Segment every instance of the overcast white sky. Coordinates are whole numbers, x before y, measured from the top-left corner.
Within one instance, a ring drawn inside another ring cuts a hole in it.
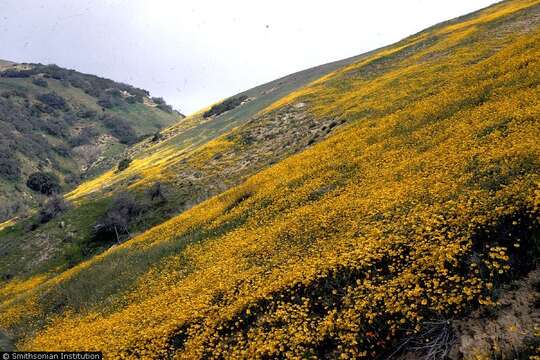
[[[472,11],[496,2],[491,0],[363,0],[289,1],[149,0],[0,0],[0,59],[24,62],[54,63],[61,66],[114,79],[147,89],[155,96],[161,96],[178,109],[188,114],[220,99],[260,84],[302,69],[351,56],[397,41],[428,26]]]

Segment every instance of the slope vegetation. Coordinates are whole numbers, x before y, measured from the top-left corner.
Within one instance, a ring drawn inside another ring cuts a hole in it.
[[[42,199],[39,193],[32,192],[25,184],[30,175],[37,172],[50,173],[58,177],[63,188],[73,188],[82,178],[98,174],[110,166],[106,159],[124,150],[127,146],[137,142],[141,136],[150,135],[162,128],[178,121],[181,117],[159,99],[152,101],[147,91],[105,79],[68,70],[53,65],[27,64],[17,64],[1,62],[0,71],[0,221],[14,214],[20,213],[30,205],[34,205]]]
[[[508,324],[514,342],[509,350],[499,335],[484,347],[467,347],[454,324],[472,315],[496,313],[503,284],[530,273],[536,266],[540,245],[540,125],[540,2],[529,0],[506,1],[459,20],[441,24],[367,56],[328,75],[272,104],[248,123],[190,152],[186,157],[163,144],[152,151],[142,149],[131,170],[140,170],[129,186],[144,188],[155,179],[170,181],[187,166],[202,170],[209,162],[221,175],[236,168],[231,179],[246,178],[238,185],[191,208],[181,214],[60,274],[43,273],[6,282],[0,290],[0,324],[19,349],[48,350],[84,349],[105,351],[110,358],[385,358],[403,353],[429,357],[481,358],[526,356],[535,340],[530,322]],[[96,194],[123,182],[110,174],[83,185],[69,196],[83,207]],[[305,145],[277,156],[281,161],[251,176],[238,169],[271,165],[264,154],[302,141]],[[288,131],[272,133],[279,146],[263,142],[273,126],[261,133],[266,123]],[[525,281],[534,305],[537,297],[533,278]],[[294,131],[297,119],[300,128],[321,124],[320,131]],[[538,309],[530,305],[525,316],[538,319]],[[256,148],[258,158],[251,157],[250,143],[268,144]],[[335,123],[329,133],[321,127]]]
[[[259,115],[259,112],[274,102],[285,97],[292,92],[329,73],[368,56],[369,53],[357,56],[311,68],[295,73],[256,87],[233,96],[229,99],[244,99],[241,104],[213,116],[204,116],[208,109],[203,110],[190,116],[184,121],[170,127],[162,132],[159,141],[149,139],[128,150],[129,157],[136,159],[139,166],[132,168],[130,172],[116,173],[111,172],[95,178],[93,182],[87,182],[68,196],[72,199],[80,198],[92,192],[97,192],[130,178],[143,178],[151,172],[160,174],[166,169],[179,163],[178,157],[196,150],[200,152],[202,147],[215,147],[215,143],[207,143],[219,138],[218,142],[227,142],[224,135],[226,132],[230,143],[230,138],[238,133],[238,128],[244,129],[246,124],[252,124],[251,128],[258,126],[258,130],[250,131],[254,134],[244,134],[245,137],[263,132],[262,128],[272,129],[277,132],[276,128],[281,129],[281,133],[287,133],[294,129],[290,123],[293,118],[290,113],[287,124],[268,123],[276,120]],[[310,130],[314,133],[325,125],[319,124],[316,126],[311,125]],[[157,180],[148,178],[146,183]],[[268,134],[274,138],[278,134]],[[173,169],[173,173],[178,173],[177,169]],[[221,102],[214,105],[219,106]],[[276,157],[274,161],[280,158]]]

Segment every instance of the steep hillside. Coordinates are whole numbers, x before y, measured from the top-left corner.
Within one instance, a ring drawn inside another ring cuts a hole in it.
[[[160,129],[179,120],[180,116],[159,99],[157,104],[152,101],[146,91],[123,84],[51,65],[29,64],[17,64],[2,62],[0,71],[0,220],[21,212],[30,205],[34,205],[42,199],[44,195],[27,188],[26,183],[30,175],[37,172],[51,173],[58,178],[61,186],[66,189],[73,187],[83,178],[97,174],[112,165],[106,161],[110,156],[120,152],[143,136],[151,135]]]
[[[34,218],[19,221],[18,226],[0,234],[0,251],[5,254],[0,260],[0,278],[25,275],[47,270],[60,271],[100,252],[117,242],[116,234],[112,238],[96,235],[94,230],[115,202],[115,196],[124,191],[132,193],[143,205],[119,235],[123,240],[195,205],[239,183],[246,177],[265,167],[326,137],[338,124],[330,119],[314,119],[301,106],[283,111],[279,117],[260,116],[256,113],[275,100],[306,84],[310,81],[340,67],[369,55],[365,54],[359,56],[319,66],[290,75],[236,95],[230,98],[246,97],[245,101],[230,110],[204,117],[205,109],[116,154],[110,153],[99,162],[102,166],[114,165],[111,169],[83,184],[67,195],[68,200],[79,205],[68,209],[65,214],[44,225]],[[155,201],[149,199],[147,192],[153,186],[159,186],[166,199],[161,196]],[[120,172],[116,165],[122,162],[130,165]]]
[[[212,128],[219,117],[240,109],[245,104],[215,117],[204,118],[204,110],[127,151],[134,159],[123,171],[112,171],[85,183],[66,196],[75,208],[37,230],[43,239],[53,233],[66,248],[76,246],[65,232],[91,232],[92,216],[110,206],[111,196],[127,189],[148,207],[143,211],[130,204],[125,213],[152,223],[167,215],[165,209],[185,212],[118,245],[104,244],[105,238],[94,237],[95,246],[109,249],[65,271],[65,267],[32,270],[6,280],[0,290],[0,326],[20,350],[102,350],[111,358],[395,358],[525,358],[538,352],[539,291],[537,263],[540,250],[540,0],[517,0],[502,2],[477,13],[430,28],[393,45],[367,55],[291,93],[227,131],[227,126],[191,142],[189,132],[200,126]],[[22,223],[1,225],[0,239],[16,243],[27,234]],[[69,229],[70,224],[83,224],[83,217],[87,227]],[[145,224],[135,224],[133,230],[145,229]]]

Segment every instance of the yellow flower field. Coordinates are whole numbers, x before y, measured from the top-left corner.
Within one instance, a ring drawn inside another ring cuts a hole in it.
[[[533,266],[540,225],[540,23],[526,25],[514,19],[539,11],[540,1],[506,1],[481,13],[476,18],[427,30],[311,84],[268,108],[267,112],[302,101],[316,117],[347,118],[352,123],[324,141],[247,179],[244,183],[185,212],[180,215],[57,276],[11,284],[0,292],[14,294],[0,305],[0,326],[18,337],[17,347],[26,350],[101,350],[110,358],[288,358],[372,358],[389,354],[398,340],[422,331],[429,319],[455,319],[480,306],[494,306],[494,289],[510,277]],[[176,154],[163,149],[144,160],[134,161],[132,171],[141,171],[143,179],[155,176]],[[118,175],[110,174],[83,185],[69,196],[78,198]],[[222,138],[208,144],[206,151],[231,145]],[[108,287],[116,278],[117,288]]]

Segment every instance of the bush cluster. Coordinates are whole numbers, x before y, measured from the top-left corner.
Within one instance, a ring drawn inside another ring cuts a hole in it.
[[[36,97],[37,99],[38,100],[54,109],[60,110],[64,110],[67,108],[67,104],[64,98],[53,92],[42,94],[41,94]]]
[[[34,78],[32,81],[32,83],[38,86],[46,88],[48,87],[48,83],[45,79],[41,78]]]
[[[126,170],[129,166],[131,164],[132,160],[128,158],[125,158],[120,161],[117,166],[117,171],[120,172]]]
[[[40,172],[36,172],[31,174],[27,180],[27,186],[32,190],[40,193],[46,195],[50,196],[61,192],[61,188],[59,180],[55,175],[51,173]]]
[[[99,132],[96,128],[92,127],[84,127],[77,136],[73,137],[69,140],[70,145],[74,147],[90,144],[95,139],[99,136]]]
[[[0,151],[0,178],[12,181],[16,181],[20,179],[21,173],[20,166],[20,162],[17,158],[13,157],[6,153]]]
[[[128,193],[121,193],[115,197],[105,214],[93,227],[93,236],[94,240],[103,243],[114,241],[119,242],[129,237],[130,231],[130,223],[142,213],[144,209],[141,205],[139,205],[134,196]]]
[[[111,134],[117,138],[121,143],[129,145],[135,143],[138,139],[137,135],[132,127],[127,120],[122,117],[115,115],[104,115],[101,120],[106,127],[110,130]]]
[[[50,221],[68,209],[70,205],[69,203],[65,201],[63,197],[58,195],[55,195],[45,202],[40,209],[38,216],[38,221],[40,224],[44,224]]]
[[[242,96],[234,97],[227,99],[224,101],[211,107],[211,108],[202,115],[206,118],[215,115],[219,115],[225,112],[233,109],[240,105],[244,101],[247,99],[247,96],[243,95]]]

